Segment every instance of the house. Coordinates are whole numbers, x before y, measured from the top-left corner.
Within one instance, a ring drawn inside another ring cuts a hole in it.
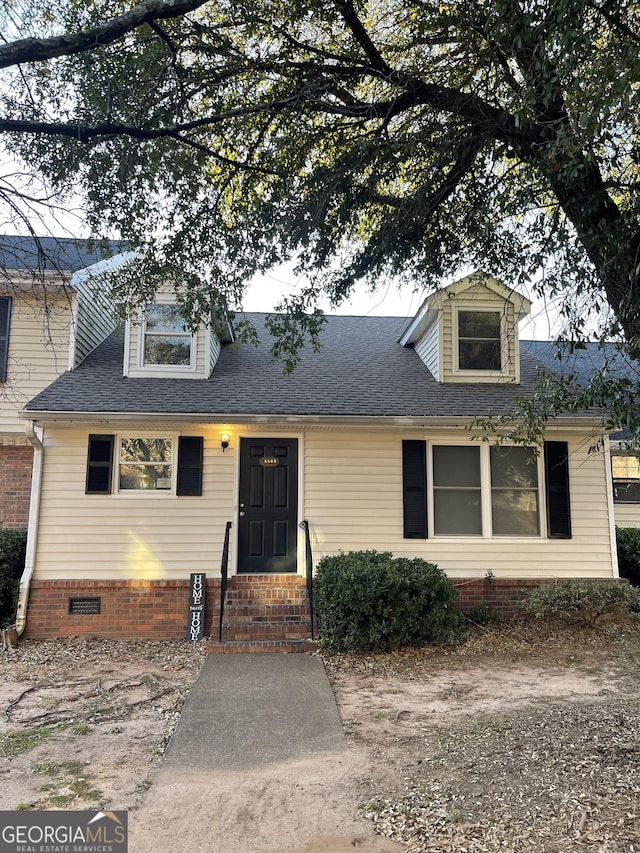
[[[0,525],[9,528],[25,528],[28,520],[33,450],[17,413],[29,400],[68,369],[72,369],[116,327],[117,321],[111,304],[99,299],[89,285],[90,277],[112,262],[110,258],[123,250],[123,244],[114,242],[104,244],[64,238],[6,236],[0,236],[0,419]]]
[[[625,355],[613,343],[586,342],[572,353],[559,350],[553,342],[533,341],[527,344],[529,351],[538,361],[549,369],[566,377],[570,375],[577,383],[586,386],[595,374],[603,372],[612,379],[622,379],[637,383],[640,379],[640,365]],[[619,527],[640,527],[640,458],[626,447],[631,434],[627,429],[609,435],[609,445],[611,457],[615,524]]]
[[[222,641],[216,648],[230,650],[249,642],[262,650],[299,648],[309,631],[305,575],[312,562],[341,550],[376,549],[435,562],[455,581],[463,607],[483,599],[495,608],[509,608],[532,586],[557,578],[616,579],[615,518],[608,437],[600,453],[588,449],[603,431],[601,414],[590,412],[558,417],[547,429],[543,450],[478,441],[468,426],[475,417],[513,411],[513,395],[532,393],[542,360],[534,344],[519,341],[518,322],[531,310],[529,301],[486,274],[476,273],[429,297],[414,318],[327,316],[320,353],[306,352],[290,377],[271,359],[264,315],[247,315],[258,331],[259,346],[233,344],[232,330],[186,329],[170,293],[161,294],[143,315],[127,322],[27,404],[21,414],[30,435],[37,430],[38,477],[33,482],[28,560],[21,586],[17,625],[27,638],[83,634],[164,638],[185,636],[191,579],[206,589],[205,634]],[[225,609],[219,624],[222,585],[227,585]]]

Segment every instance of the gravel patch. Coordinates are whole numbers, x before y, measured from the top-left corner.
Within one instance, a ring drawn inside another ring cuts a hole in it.
[[[601,625],[595,628],[561,628],[532,624],[477,630],[462,645],[448,649],[403,650],[389,655],[326,656],[339,703],[349,715],[348,730],[354,745],[378,750],[379,768],[388,765],[387,784],[370,780],[362,813],[373,822],[376,833],[403,844],[409,852],[444,851],[471,853],[535,851],[539,853],[636,853],[640,848],[640,635],[637,625]],[[513,694],[522,692],[522,680],[529,681],[529,695],[516,702]],[[492,711],[487,714],[483,691],[490,696]],[[456,689],[441,689],[450,682]]]

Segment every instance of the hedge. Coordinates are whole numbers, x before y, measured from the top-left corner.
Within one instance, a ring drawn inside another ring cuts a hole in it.
[[[394,558],[390,552],[358,551],[323,558],[317,565],[315,593],[319,636],[324,647],[333,651],[362,652],[387,652],[402,646],[421,646],[429,644],[444,644],[459,634],[461,622],[455,603],[457,593],[451,582],[438,567],[421,559]]]
[[[640,586],[640,528],[626,528],[616,527],[616,536],[618,556],[619,572],[621,577],[627,579],[635,586]]]
[[[16,610],[20,578],[24,568],[25,561],[27,530],[7,529],[0,527],[0,628],[14,623]]]

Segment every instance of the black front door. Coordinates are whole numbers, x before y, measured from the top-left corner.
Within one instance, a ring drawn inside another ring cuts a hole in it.
[[[238,573],[284,573],[296,571],[298,481],[297,470],[298,446],[297,439],[270,438],[266,439],[241,439],[240,457]]]

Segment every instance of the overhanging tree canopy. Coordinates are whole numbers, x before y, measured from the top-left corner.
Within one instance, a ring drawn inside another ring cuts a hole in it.
[[[635,357],[640,349],[640,6],[636,0],[413,0],[292,0],[148,0],[138,5],[117,0],[65,0],[53,10],[41,0],[24,1],[20,22],[4,11],[7,43],[0,46],[0,66],[4,67],[0,122],[6,145],[47,176],[57,189],[80,188],[86,193],[89,219],[94,229],[114,228],[123,236],[152,242],[155,258],[147,266],[171,264],[191,281],[185,306],[197,316],[222,295],[236,303],[252,273],[293,257],[312,283],[290,307],[310,307],[320,293],[339,303],[359,279],[374,285],[384,276],[432,287],[463,266],[485,267],[514,286],[534,280],[544,293],[556,293],[569,285],[594,307],[610,306],[614,323],[605,331],[619,335]],[[574,313],[567,318],[578,337],[586,316]]]

